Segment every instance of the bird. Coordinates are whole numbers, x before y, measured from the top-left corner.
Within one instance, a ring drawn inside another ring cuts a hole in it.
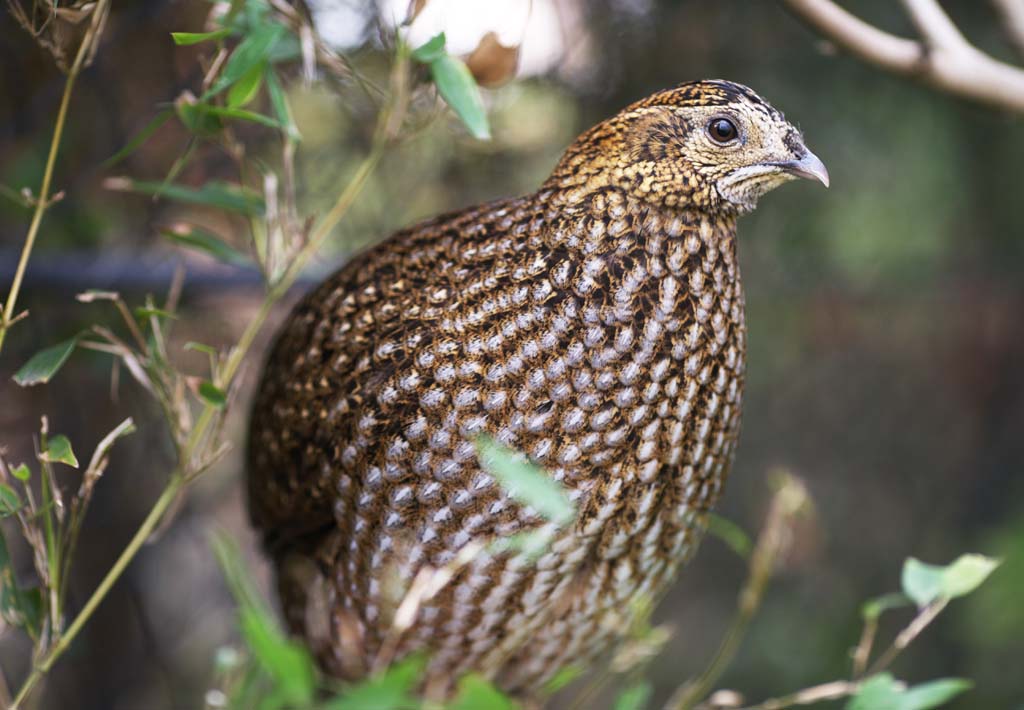
[[[348,262],[302,299],[286,319],[262,371],[251,415],[247,456],[249,513],[275,568],[282,611],[292,632],[304,639],[327,674],[354,681],[375,672],[386,648],[395,659],[420,651],[427,656],[424,684],[443,695],[462,674],[478,672],[514,697],[531,698],[562,668],[589,663],[622,639],[624,617],[643,600],[657,600],[695,550],[731,466],[739,432],[747,337],[735,224],[765,193],[797,177],[828,183],[828,171],[793,124],[751,89],[727,80],[702,80],[653,93],[586,131],[568,147],[548,178],[534,193],[461,209],[402,230]],[[535,464],[560,485],[577,510],[571,523],[558,528],[506,491],[480,457],[478,438],[485,435]],[[400,608],[419,574],[447,567],[454,572],[397,627]],[[490,544],[541,528],[552,532],[540,552]],[[454,569],[451,562],[471,545],[477,553]]]

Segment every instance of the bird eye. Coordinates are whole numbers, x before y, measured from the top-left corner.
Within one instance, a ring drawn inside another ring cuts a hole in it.
[[[719,143],[724,144],[733,140],[738,136],[738,131],[735,125],[731,120],[724,118],[715,118],[709,124],[707,130],[712,139]]]

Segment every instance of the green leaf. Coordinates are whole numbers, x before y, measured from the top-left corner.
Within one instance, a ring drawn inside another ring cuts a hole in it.
[[[280,631],[269,614],[255,607],[244,607],[239,610],[240,624],[242,635],[257,661],[276,683],[282,699],[290,703],[309,703],[314,695],[316,675],[312,659],[304,647],[287,639]]]
[[[217,356],[218,352],[213,346],[193,341],[189,341],[184,344],[183,348],[186,350],[200,352],[213,356]]]
[[[257,193],[245,187],[235,184],[218,181],[209,181],[200,188],[193,188],[181,185],[139,181],[121,177],[109,179],[106,183],[108,189],[132,192],[157,196],[184,203],[202,205],[253,216],[262,216],[265,209],[263,198]]]
[[[913,602],[906,594],[896,592],[880,596],[869,600],[864,603],[861,610],[862,617],[866,620],[873,620],[879,618],[885,611],[909,605]]]
[[[413,60],[425,64],[429,64],[445,56],[446,37],[444,31],[433,37],[422,45],[412,51],[410,55]]]
[[[247,72],[230,88],[227,98],[227,107],[232,108],[239,108],[245,106],[256,97],[262,84],[264,75],[267,65],[266,61],[255,65]]]
[[[284,129],[289,138],[295,141],[301,141],[301,136],[296,125],[285,93],[274,71],[268,68],[265,78],[272,106],[278,122]]]
[[[204,101],[220,93],[240,80],[254,67],[259,65],[268,60],[274,45],[284,36],[286,31],[283,26],[273,23],[267,23],[256,27],[234,50],[225,65],[223,72],[213,85],[203,96]]]
[[[249,263],[250,259],[229,245],[219,236],[202,228],[189,224],[179,223],[169,227],[160,229],[161,235],[183,246],[196,249],[205,253],[220,261],[231,264]]]
[[[710,513],[708,517],[708,532],[723,541],[741,558],[748,559],[754,546],[747,533],[737,524],[715,513]]]
[[[201,398],[208,404],[214,407],[219,408],[224,407],[227,401],[226,395],[223,390],[219,388],[209,381],[202,381],[198,388],[198,392]]]
[[[213,106],[214,105],[196,105],[202,107],[200,110],[212,116],[231,119],[248,121],[272,128],[282,129],[283,127],[276,119],[254,112],[237,108]]]
[[[22,386],[29,386],[48,382],[59,370],[67,360],[77,345],[78,336],[70,339],[41,351],[35,355],[13,375],[14,382]]]
[[[11,470],[12,475],[17,479],[23,481],[28,481],[32,473],[26,464],[23,463]]]
[[[566,494],[562,486],[541,469],[528,461],[520,459],[514,452],[487,436],[480,436],[476,441],[478,455],[484,468],[497,479],[508,493],[519,502],[532,507],[544,518],[559,525],[565,525],[575,518],[575,507]]]
[[[930,565],[913,558],[907,558],[902,573],[902,585],[904,593],[921,608],[941,598],[951,599],[968,594],[978,587],[1001,563],[997,560],[976,554],[965,554],[947,566]]]
[[[210,105],[189,100],[180,99],[174,103],[177,116],[185,128],[194,135],[206,137],[217,135],[223,130],[223,123],[219,117],[210,111]],[[183,167],[183,160],[179,156],[176,166]],[[172,173],[178,172],[172,168]],[[168,179],[174,179],[171,175]],[[183,154],[188,157],[189,153]]]
[[[103,163],[103,168],[109,168],[118,163],[136,150],[165,123],[174,115],[173,109],[166,109],[158,114],[148,123],[120,150]]]
[[[866,680],[847,704],[845,710],[928,710],[942,705],[971,687],[971,682],[960,679],[943,679],[922,684],[909,689],[903,684],[897,681],[888,673],[880,673]]]
[[[629,686],[620,693],[616,699],[614,706],[614,710],[644,710],[652,692],[651,684],[644,679]]]
[[[66,436],[62,435],[55,435],[50,437],[47,442],[47,449],[40,454],[42,460],[52,463],[61,463],[78,469],[79,463],[72,449],[70,442]]]
[[[459,680],[455,699],[447,705],[445,710],[515,710],[520,707],[518,703],[514,702],[481,675],[475,673],[464,676]]]
[[[340,696],[322,705],[323,710],[418,710],[422,705],[415,695],[416,686],[425,666],[425,658],[419,655],[413,655],[393,664],[383,673],[365,680],[349,688]]]
[[[479,90],[473,77],[465,63],[454,57],[444,55],[430,63],[431,74],[440,94],[463,122],[474,137],[483,140],[489,140],[491,136],[487,117]]]
[[[5,539],[0,528],[0,616],[10,625],[24,629],[34,641],[39,637],[43,616],[43,603],[41,591],[37,588],[23,589],[18,586],[14,577],[13,568]]]
[[[550,695],[560,690],[568,685],[581,676],[586,671],[578,665],[569,665],[562,668],[549,680],[544,684],[543,691],[544,695]]]
[[[903,705],[900,710],[929,710],[943,705],[972,687],[974,683],[965,679],[950,678],[935,680],[914,686],[903,694]]]
[[[15,489],[4,483],[0,482],[0,519],[8,517],[14,514],[21,508],[22,504],[21,498]]]
[[[176,32],[170,33],[175,44],[181,46],[193,45],[208,41],[223,39],[231,34],[231,28],[223,28],[218,30],[204,33]]]

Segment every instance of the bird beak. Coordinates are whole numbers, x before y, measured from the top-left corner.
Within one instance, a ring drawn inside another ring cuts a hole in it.
[[[789,173],[798,177],[818,180],[827,188],[830,183],[829,173],[821,160],[811,152],[805,148],[805,153],[800,159],[796,160],[777,163],[778,167]]]

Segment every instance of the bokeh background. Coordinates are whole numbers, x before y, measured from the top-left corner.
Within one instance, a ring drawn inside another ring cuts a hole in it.
[[[741,222],[740,247],[750,326],[749,378],[740,451],[719,512],[751,531],[765,515],[769,470],[782,465],[805,479],[818,508],[769,592],[738,660],[721,682],[755,700],[847,674],[863,599],[898,588],[899,567],[907,555],[942,564],[969,550],[1000,556],[1005,564],[976,595],[955,603],[894,667],[909,682],[950,675],[972,677],[978,685],[956,708],[1024,708],[1024,376],[1024,120],[935,93],[838,55],[773,1],[535,0],[528,19],[525,0],[510,10],[480,2],[452,2],[431,21],[445,26],[456,49],[489,23],[506,43],[524,42],[519,79],[486,95],[495,135],[491,143],[474,142],[453,120],[439,120],[389,156],[317,266],[321,273],[400,226],[450,208],[534,189],[577,133],[648,92],[694,78],[723,77],[750,84],[803,128],[808,143],[832,171],[830,191],[809,184],[787,185]],[[103,190],[104,162],[166,102],[199,82],[195,48],[175,48],[167,32],[200,29],[209,7],[203,0],[117,1],[98,57],[77,87],[54,183],[68,195],[46,218],[21,301],[32,316],[13,330],[0,360],[0,441],[14,461],[30,459],[40,415],[73,440],[81,458],[124,416],[135,416],[140,431],[118,444],[83,531],[70,597],[72,606],[83,602],[144,516],[171,466],[172,450],[155,407],[125,378],[112,396],[108,359],[79,353],[50,385],[22,390],[8,378],[31,354],[109,316],[101,304],[77,304],[74,294],[87,288],[119,290],[134,301],[166,289],[176,263],[189,267],[175,340],[229,345],[245,325],[260,296],[256,273],[213,264],[165,243],[156,230],[181,214],[175,206]],[[234,454],[194,488],[170,528],[145,549],[50,676],[40,708],[198,708],[210,683],[215,649],[235,639],[231,600],[208,546],[209,530],[229,530],[265,582],[266,572],[246,522],[239,457]],[[0,185],[38,187],[63,81],[51,60],[0,12]],[[707,661],[732,613],[745,566],[721,542],[709,540],[656,612],[676,633],[651,670],[658,700]],[[314,207],[333,199],[365,147],[367,113],[336,92],[297,84],[290,93],[303,139],[299,180],[304,201]],[[376,21],[396,12],[394,5],[326,0],[315,6],[322,33],[371,73],[383,69]],[[169,125],[114,172],[159,180],[185,146],[186,134]],[[945,5],[969,37],[995,56],[1012,58],[988,3],[958,0]],[[6,291],[28,222],[28,210],[0,196],[0,282]],[[850,0],[845,6],[896,33],[912,33],[896,4],[882,0]],[[0,661],[8,683],[16,684],[28,668],[28,644],[11,630],[0,633]],[[228,173],[227,159],[213,155],[188,168],[180,179],[193,184]],[[233,418],[233,440],[244,439],[245,406]],[[18,548],[19,570],[30,580],[31,560]],[[256,352],[244,376],[251,387],[261,354]]]

